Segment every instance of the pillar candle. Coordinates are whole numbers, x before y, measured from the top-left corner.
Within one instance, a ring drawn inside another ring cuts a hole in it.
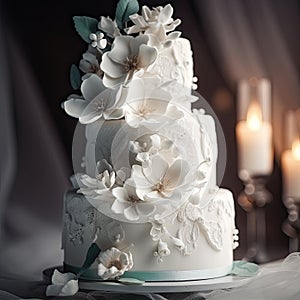
[[[273,158],[272,135],[272,128],[270,123],[262,120],[262,112],[257,102],[253,102],[249,107],[246,120],[239,121],[236,127],[236,132],[239,158],[238,162],[239,166],[239,171],[242,172],[246,171],[248,175],[252,176],[257,175],[269,175],[273,169]]]
[[[298,137],[293,143],[292,148],[284,151],[281,158],[283,175],[284,191],[284,195],[287,197],[291,197],[300,202],[300,141]]]

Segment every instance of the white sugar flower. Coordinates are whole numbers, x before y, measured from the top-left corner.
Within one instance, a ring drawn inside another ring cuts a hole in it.
[[[71,95],[68,100],[63,103],[63,107],[68,114],[74,117],[79,118],[80,123],[84,124],[88,124],[94,122],[100,118],[109,119],[120,119],[123,115],[123,111],[121,108],[126,98],[126,88],[121,87],[117,90],[107,89],[103,84],[101,79],[95,74],[91,74],[88,78],[84,79],[81,86],[81,90],[83,98],[79,96],[75,95]]]
[[[155,210],[155,206],[151,203],[141,200],[137,195],[133,184],[130,179],[125,182],[124,187],[117,187],[112,190],[112,193],[116,199],[111,207],[112,211],[118,214],[123,214],[126,219],[130,221],[137,221],[141,218],[146,217],[152,214]]]
[[[95,54],[89,52],[85,52],[82,56],[83,58],[80,60],[79,67],[81,71],[88,74],[89,73],[94,73],[101,77],[102,73],[102,70],[100,69],[100,65],[98,60]]]
[[[78,280],[75,274],[71,273],[62,273],[55,269],[51,279],[52,283],[52,284],[47,286],[46,292],[46,296],[48,297],[55,296],[72,296],[76,294],[78,292],[79,288],[78,284]]]
[[[123,252],[116,248],[112,247],[112,248],[100,253],[99,257],[98,274],[101,278],[105,280],[110,279],[114,279],[118,277],[123,275],[126,271],[130,270],[133,266],[133,261],[131,252]]]
[[[161,262],[163,261],[163,257],[165,257],[171,254],[170,249],[169,251],[168,245],[165,241],[164,243],[161,239],[158,242],[157,249],[158,250],[154,252],[154,256],[156,256],[158,257],[158,261]]]
[[[113,87],[118,84],[122,83],[126,83],[132,79],[133,75],[138,73],[141,75],[154,63],[157,57],[157,50],[154,48],[147,45],[149,38],[146,34],[138,37],[126,36],[117,36],[114,41],[112,46],[112,50],[105,53],[102,58],[101,68],[104,73],[103,82],[106,87]]]
[[[159,6],[151,10],[146,6],[142,6],[142,15],[134,14],[129,17],[134,24],[134,25],[126,30],[128,34],[143,32],[157,38],[160,42],[164,41],[167,37],[166,33],[172,31],[181,23],[180,19],[175,20],[172,18],[173,10],[172,6],[169,4],[164,7]],[[174,38],[172,35],[169,38],[170,40]],[[176,37],[180,36],[176,32]]]
[[[130,149],[135,153],[137,153],[136,160],[142,163],[143,163],[144,168],[146,165],[149,161],[150,157],[154,155],[159,154],[162,156],[169,162],[173,161],[178,155],[178,150],[177,148],[172,141],[161,136],[157,134],[156,134],[149,136],[149,141],[145,142],[141,145],[140,143],[136,141],[131,143],[132,144],[132,148]]]
[[[165,232],[165,228],[164,225],[158,222],[152,222],[151,224],[152,226],[150,231],[150,235],[153,241],[158,241],[161,237],[164,232]]]
[[[118,170],[114,170],[114,168],[108,163],[106,159],[101,159],[101,160],[97,162],[96,177],[97,178],[98,177],[99,178],[103,172],[107,170],[110,173],[114,172],[115,174],[115,185],[119,186],[123,186],[125,181],[130,177],[131,170],[129,169],[131,168],[123,167],[122,167]]]
[[[189,190],[189,183],[187,179],[189,174],[189,165],[185,160],[178,158],[169,165],[167,161],[163,159],[161,155],[156,155],[152,157],[146,167],[135,165],[132,166],[132,176],[136,188],[136,192],[139,198],[148,201],[152,201],[160,203],[166,203],[165,199],[169,205],[178,205],[184,198],[181,194]]]
[[[124,104],[125,119],[128,125],[135,128],[142,126],[154,130],[158,130],[164,126],[168,122],[173,121],[182,117],[182,114],[176,106],[172,105],[172,98],[170,94],[164,90],[159,88],[159,78],[146,78],[142,79],[138,78],[129,83],[127,98],[125,105]],[[156,82],[158,84],[152,84]]]
[[[100,21],[98,24],[98,28],[107,34],[109,37],[114,38],[117,36],[120,36],[120,32],[117,25],[115,21],[108,17],[101,17]]]
[[[86,174],[76,174],[76,178],[79,186],[80,187],[78,191],[79,192],[83,194],[89,198],[95,198],[93,199],[99,198],[99,196],[107,194],[107,193],[113,186],[115,182],[115,172],[112,171],[110,174],[108,170],[106,170],[102,173],[97,175],[95,179]]]
[[[107,45],[107,41],[104,37],[104,34],[100,32],[95,32],[97,33],[91,33],[89,36],[90,40],[92,41],[91,44],[92,47],[100,49],[104,49]]]

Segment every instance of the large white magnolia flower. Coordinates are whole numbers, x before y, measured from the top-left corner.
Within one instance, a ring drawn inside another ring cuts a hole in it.
[[[173,32],[167,36],[166,33],[172,31],[181,23],[180,19],[175,20],[172,18],[173,10],[172,6],[169,4],[164,7],[160,6],[152,9],[151,11],[147,6],[142,6],[142,15],[134,14],[129,17],[134,24],[134,25],[126,30],[128,34],[130,34],[142,32],[156,38],[160,42],[167,40],[165,39],[171,40],[179,37],[181,33],[177,32]]]
[[[135,80],[131,81],[128,88],[127,99],[124,106],[125,118],[128,125],[135,128],[142,126],[153,130],[157,130],[163,127],[168,122],[181,118],[183,114],[176,106],[171,103],[172,99],[171,95],[166,91],[159,87],[160,82],[158,78],[136,78]]]
[[[137,221],[152,214],[155,210],[153,203],[142,200],[138,197],[135,190],[134,183],[130,179],[125,182],[124,187],[117,187],[112,190],[112,193],[116,199],[111,207],[112,211],[118,214],[123,214],[127,220],[132,221]]]
[[[141,75],[154,63],[157,57],[157,50],[153,47],[148,46],[149,37],[146,35],[142,35],[137,37],[127,36],[117,36],[114,41],[112,46],[112,50],[105,53],[102,58],[101,67],[104,73],[103,82],[106,87],[113,87],[122,83],[126,83],[131,80],[134,74],[138,73]]]
[[[105,280],[110,279],[114,279],[124,274],[124,272],[130,270],[133,266],[133,261],[131,252],[123,252],[116,248],[112,247],[112,248],[100,253],[99,257],[98,274],[101,278]]]
[[[152,201],[158,204],[167,204],[176,208],[183,199],[183,193],[189,191],[190,187],[189,180],[190,169],[188,163],[179,157],[170,164],[160,155],[156,155],[152,157],[146,167],[137,165],[132,165],[132,176],[136,189],[136,193],[140,199],[144,199],[146,201]]]
[[[77,95],[71,95],[68,100],[63,103],[63,107],[67,113],[71,116],[78,118],[82,124],[88,124],[93,122],[103,117],[105,119],[120,119],[123,115],[123,110],[120,108],[125,100],[126,88],[121,87],[117,90],[107,89],[103,84],[102,80],[95,74],[91,74],[90,76],[83,80],[81,87],[83,98]]]

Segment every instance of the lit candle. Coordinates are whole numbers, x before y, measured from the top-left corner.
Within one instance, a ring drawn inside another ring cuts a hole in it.
[[[270,122],[263,121],[262,116],[262,110],[257,101],[252,101],[248,108],[246,120],[237,123],[236,130],[239,160],[238,159],[240,175],[246,171],[248,176],[259,175],[269,175],[273,169],[273,158],[272,135],[272,128]]]
[[[299,137],[293,141],[292,148],[287,150],[283,152],[281,160],[282,160],[283,181],[284,183],[284,195],[287,197],[291,197],[297,199],[300,203],[300,141]]]

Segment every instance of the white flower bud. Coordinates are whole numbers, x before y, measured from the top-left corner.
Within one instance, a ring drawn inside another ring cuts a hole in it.
[[[97,35],[95,33],[91,33],[89,36],[89,37],[92,41],[96,41],[97,39]]]
[[[170,251],[168,247],[167,243],[164,242],[160,240],[158,243],[158,251],[157,251],[159,256],[161,257],[170,255],[171,252]]]

